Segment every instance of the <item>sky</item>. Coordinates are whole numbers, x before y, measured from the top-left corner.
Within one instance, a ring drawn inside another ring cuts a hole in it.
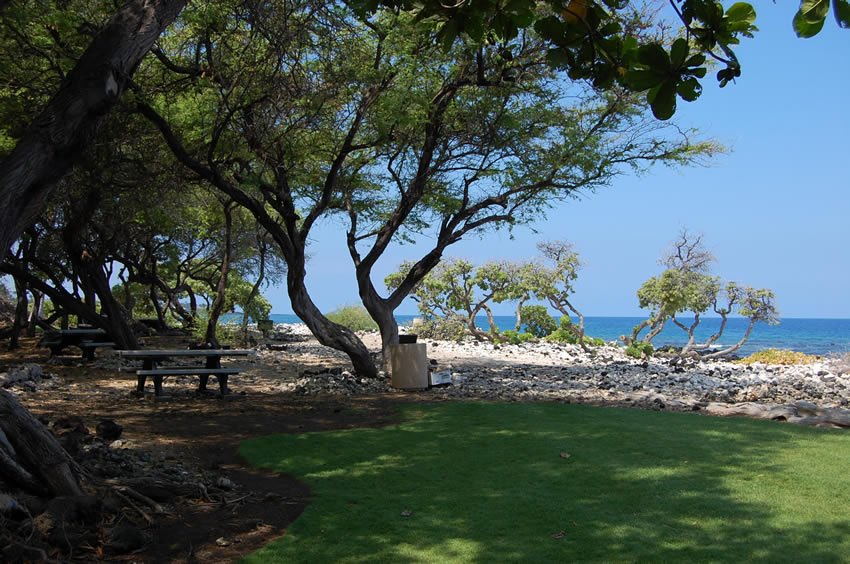
[[[840,30],[830,14],[823,31],[813,39],[797,39],[791,27],[794,7],[787,3],[757,2],[759,32],[736,49],[744,71],[736,83],[720,90],[711,74],[704,81],[704,93],[695,103],[680,102],[674,120],[683,127],[692,127],[730,149],[707,165],[680,169],[656,168],[641,177],[622,176],[609,187],[554,208],[530,228],[470,237],[451,247],[445,255],[482,263],[489,260],[523,260],[536,256],[536,243],[545,240],[567,240],[574,244],[584,264],[575,286],[575,305],[587,316],[642,316],[635,293],[644,280],[661,272],[658,260],[683,228],[700,235],[717,260],[712,271],[726,280],[775,290],[780,315],[791,318],[850,318],[850,98],[850,30]],[[351,261],[345,247],[344,226],[332,222],[319,226],[311,243],[307,285],[320,310],[327,312],[359,301]],[[419,258],[425,245],[407,245],[390,249],[376,266],[374,279],[379,282],[405,259]],[[284,286],[265,290],[275,313],[293,313]],[[408,299],[396,313],[416,314],[416,304]],[[496,314],[512,314],[512,305],[495,306]]]

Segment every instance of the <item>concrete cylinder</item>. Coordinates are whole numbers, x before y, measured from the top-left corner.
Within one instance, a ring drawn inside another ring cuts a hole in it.
[[[391,383],[392,387],[404,390],[420,390],[429,388],[427,349],[425,343],[390,345]]]

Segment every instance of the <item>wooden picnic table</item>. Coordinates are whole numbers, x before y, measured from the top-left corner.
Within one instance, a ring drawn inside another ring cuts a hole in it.
[[[256,351],[243,349],[200,349],[123,350],[115,351],[123,359],[142,361],[142,367],[135,370],[137,377],[137,392],[143,393],[147,376],[153,376],[156,396],[162,395],[162,381],[165,375],[198,375],[200,379],[199,391],[205,391],[210,375],[216,375],[222,396],[230,392],[227,384],[229,376],[238,374],[242,370],[234,367],[222,367],[221,359],[225,357],[253,356]],[[160,366],[161,363],[175,358],[205,358],[204,366]]]
[[[105,330],[97,328],[70,328],[64,329],[47,331],[41,341],[41,345],[49,347],[51,351],[51,356],[59,355],[67,346],[75,346],[81,349],[83,358],[87,360],[94,360],[94,353],[96,348],[101,347],[113,347],[115,343],[103,341],[107,334]]]

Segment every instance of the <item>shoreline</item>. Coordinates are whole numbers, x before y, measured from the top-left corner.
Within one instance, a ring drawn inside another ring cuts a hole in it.
[[[748,342],[735,354],[744,357],[763,349],[776,348],[822,356],[839,355],[850,353],[850,319],[822,319],[786,318],[778,325],[757,324]],[[616,341],[619,345],[619,336],[630,332],[633,326],[644,318],[634,317],[586,317],[585,333],[589,336],[600,338],[607,342]],[[683,346],[687,340],[682,329],[670,324],[654,341],[658,348],[668,345]],[[730,318],[730,322],[719,344],[725,347],[738,341],[746,329],[747,320],[743,318]],[[718,324],[720,318],[706,318],[697,330],[697,342],[705,340]],[[293,315],[272,313],[271,318],[276,325],[294,325],[303,323]],[[513,328],[514,316],[495,316],[501,330]],[[416,315],[403,316],[397,315],[400,327],[405,327]],[[479,324],[486,330],[486,318],[479,318]]]
[[[284,345],[259,346],[259,356],[272,365],[294,360],[303,355],[319,355],[325,361],[301,372],[296,380],[282,385],[281,390],[305,396],[401,393],[423,399],[446,400],[476,399],[506,401],[556,401],[625,406],[674,411],[698,411],[714,415],[742,415],[789,421],[805,424],[850,428],[850,361],[845,358],[823,359],[805,365],[747,364],[715,360],[676,359],[656,357],[641,361],[626,356],[623,348],[606,345],[587,354],[579,346],[547,343],[529,343],[518,345],[497,345],[470,340],[461,342],[421,339],[434,370],[450,370],[452,384],[421,391],[399,391],[391,387],[391,376],[383,372],[377,382],[352,375],[347,356],[317,344],[303,324],[281,326]],[[357,333],[372,353],[380,352],[380,336],[376,333]]]

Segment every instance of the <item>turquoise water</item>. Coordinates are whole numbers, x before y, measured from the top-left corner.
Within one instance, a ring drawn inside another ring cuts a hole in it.
[[[809,354],[827,355],[850,352],[850,319],[801,319],[789,318],[774,326],[762,324],[756,325],[750,338],[738,354],[745,355],[767,348],[791,349]],[[586,317],[585,324],[587,334],[608,341],[617,340],[619,336],[630,332],[633,326],[641,322],[643,318],[629,317]],[[729,319],[726,331],[719,341],[720,345],[730,345],[738,341],[744,333],[749,321],[741,318]],[[655,345],[674,344],[684,344],[686,340],[684,332],[670,323],[654,341]],[[701,321],[696,337],[703,340],[719,327],[719,318],[708,318]],[[289,314],[271,314],[271,319],[277,323],[300,323],[297,316]],[[496,322],[501,330],[512,329],[516,319],[512,316],[496,316]],[[417,315],[396,315],[400,324],[409,324]],[[486,317],[479,317],[478,323],[482,328],[487,326]]]

